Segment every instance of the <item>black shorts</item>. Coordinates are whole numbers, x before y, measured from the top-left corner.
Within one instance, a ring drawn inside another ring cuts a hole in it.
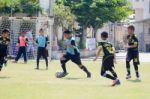
[[[102,62],[102,69],[106,71],[112,69],[110,68],[114,67],[114,55],[110,55],[108,56],[104,56]]]
[[[80,54],[74,55],[67,53],[62,57],[64,57],[66,62],[70,60],[74,63],[78,65],[82,65],[80,57]]]
[[[139,64],[140,64],[139,57],[139,52],[137,51],[131,51],[133,52],[128,51],[126,57],[126,61],[130,62],[132,59],[134,63]]]

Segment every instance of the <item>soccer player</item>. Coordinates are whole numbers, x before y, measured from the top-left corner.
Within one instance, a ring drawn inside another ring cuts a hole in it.
[[[47,53],[47,47],[49,43],[48,36],[47,37],[44,33],[44,31],[45,30],[41,29],[40,28],[39,35],[36,40],[36,42],[38,45],[37,58],[37,67],[35,69],[39,70],[39,61],[41,57],[41,56],[45,59],[46,65],[46,70],[48,70],[48,60],[47,56],[49,55],[47,55],[48,51]]]
[[[87,74],[87,78],[90,78],[91,76],[91,74],[87,69],[82,63],[80,58],[80,54],[79,49],[78,49],[75,41],[73,37],[72,38],[72,34],[71,31],[67,30],[65,31],[64,32],[64,37],[66,40],[64,44],[65,47],[66,45],[67,50],[66,54],[65,54],[60,58],[61,66],[63,70],[63,72],[59,72],[57,73],[57,77],[60,78],[64,77],[68,74],[66,68],[66,63],[70,60],[74,63],[78,65],[80,69],[81,69]]]
[[[10,42],[9,35],[9,31],[6,29],[5,28],[2,32],[2,36],[0,36],[0,72],[3,66],[3,64],[6,64],[7,63],[6,56],[7,58],[7,53],[8,49],[7,51],[8,47],[8,46]]]
[[[131,78],[130,65],[130,61],[133,60],[133,63],[136,75],[137,80],[139,80],[140,75],[139,77],[138,65],[140,64],[139,59],[138,44],[138,39],[134,33],[135,30],[134,25],[133,27],[132,25],[128,27],[128,36],[127,37],[128,45],[126,46],[127,50],[126,63],[127,75],[126,79],[130,79]]]
[[[14,63],[17,63],[23,53],[24,58],[24,62],[26,65],[27,61],[26,49],[28,41],[28,40],[26,36],[26,33],[24,31],[20,34],[22,35],[18,38],[18,44],[17,45],[18,49],[18,53],[16,58],[15,59]]]
[[[113,66],[114,68],[115,56],[115,48],[111,45],[113,44],[111,44],[107,41],[108,35],[108,33],[106,32],[102,32],[101,35],[102,40],[103,40],[102,42],[98,42],[98,51],[94,60],[95,62],[99,56],[102,51],[104,54],[102,61],[101,74],[101,76],[105,77],[112,80],[113,82],[112,86],[119,85],[120,83],[120,82],[116,73],[116,71],[115,73]],[[113,75],[108,74],[107,71],[108,71]]]

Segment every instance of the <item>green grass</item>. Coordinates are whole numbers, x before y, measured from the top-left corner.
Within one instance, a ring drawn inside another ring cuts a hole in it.
[[[95,62],[89,61],[83,61],[83,65],[84,63],[92,73],[92,78],[90,79],[86,78],[86,77],[85,73],[80,70],[76,65],[70,62],[67,65],[67,67],[69,74],[66,78],[60,79],[55,78],[55,73],[60,70],[60,66],[59,61],[53,61],[49,63],[49,69],[47,72],[45,69],[45,63],[41,61],[41,70],[37,71],[38,70],[34,70],[35,64],[34,60],[27,64],[25,64],[17,63],[19,64],[9,63],[7,67],[3,69],[0,73],[0,99],[150,99],[150,67],[150,63],[141,63],[140,69],[141,75],[141,82],[137,82],[133,79],[135,79],[135,74],[133,68],[132,69],[132,76],[133,78],[129,81],[125,80],[126,71],[124,62],[119,62],[116,66],[116,70],[120,78],[122,83],[121,86],[111,87],[110,88],[111,81],[101,77],[99,73],[100,71],[100,63],[99,61]]]

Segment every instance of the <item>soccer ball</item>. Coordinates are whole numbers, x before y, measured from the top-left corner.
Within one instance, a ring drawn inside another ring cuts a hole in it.
[[[68,73],[60,72],[56,72],[55,76],[57,77],[55,78],[61,78],[66,76],[67,74],[68,76]]]

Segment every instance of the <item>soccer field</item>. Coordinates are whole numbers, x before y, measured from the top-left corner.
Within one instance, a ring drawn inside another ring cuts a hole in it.
[[[55,78],[55,73],[60,70],[60,66],[59,61],[53,61],[49,63],[49,70],[45,70],[45,62],[41,61],[41,69],[39,70],[34,70],[35,66],[35,63],[36,62],[32,61],[27,64],[18,63],[16,64],[9,62],[7,67],[3,69],[0,73],[0,99],[150,99],[150,63],[141,63],[140,68],[141,80],[140,82],[135,80],[135,74],[132,66],[132,78],[129,82],[125,79],[126,73],[125,65],[124,62],[119,62],[116,66],[116,70],[120,79],[121,79],[121,84],[120,86],[110,87],[111,81],[109,80],[101,77],[99,71],[100,73],[100,62],[98,61],[95,62],[91,61],[83,61],[83,65],[84,63],[92,73],[92,78],[86,78],[86,77],[85,73],[80,70],[76,65],[70,62],[67,65],[67,67],[69,74],[68,76],[62,79],[59,79]]]

